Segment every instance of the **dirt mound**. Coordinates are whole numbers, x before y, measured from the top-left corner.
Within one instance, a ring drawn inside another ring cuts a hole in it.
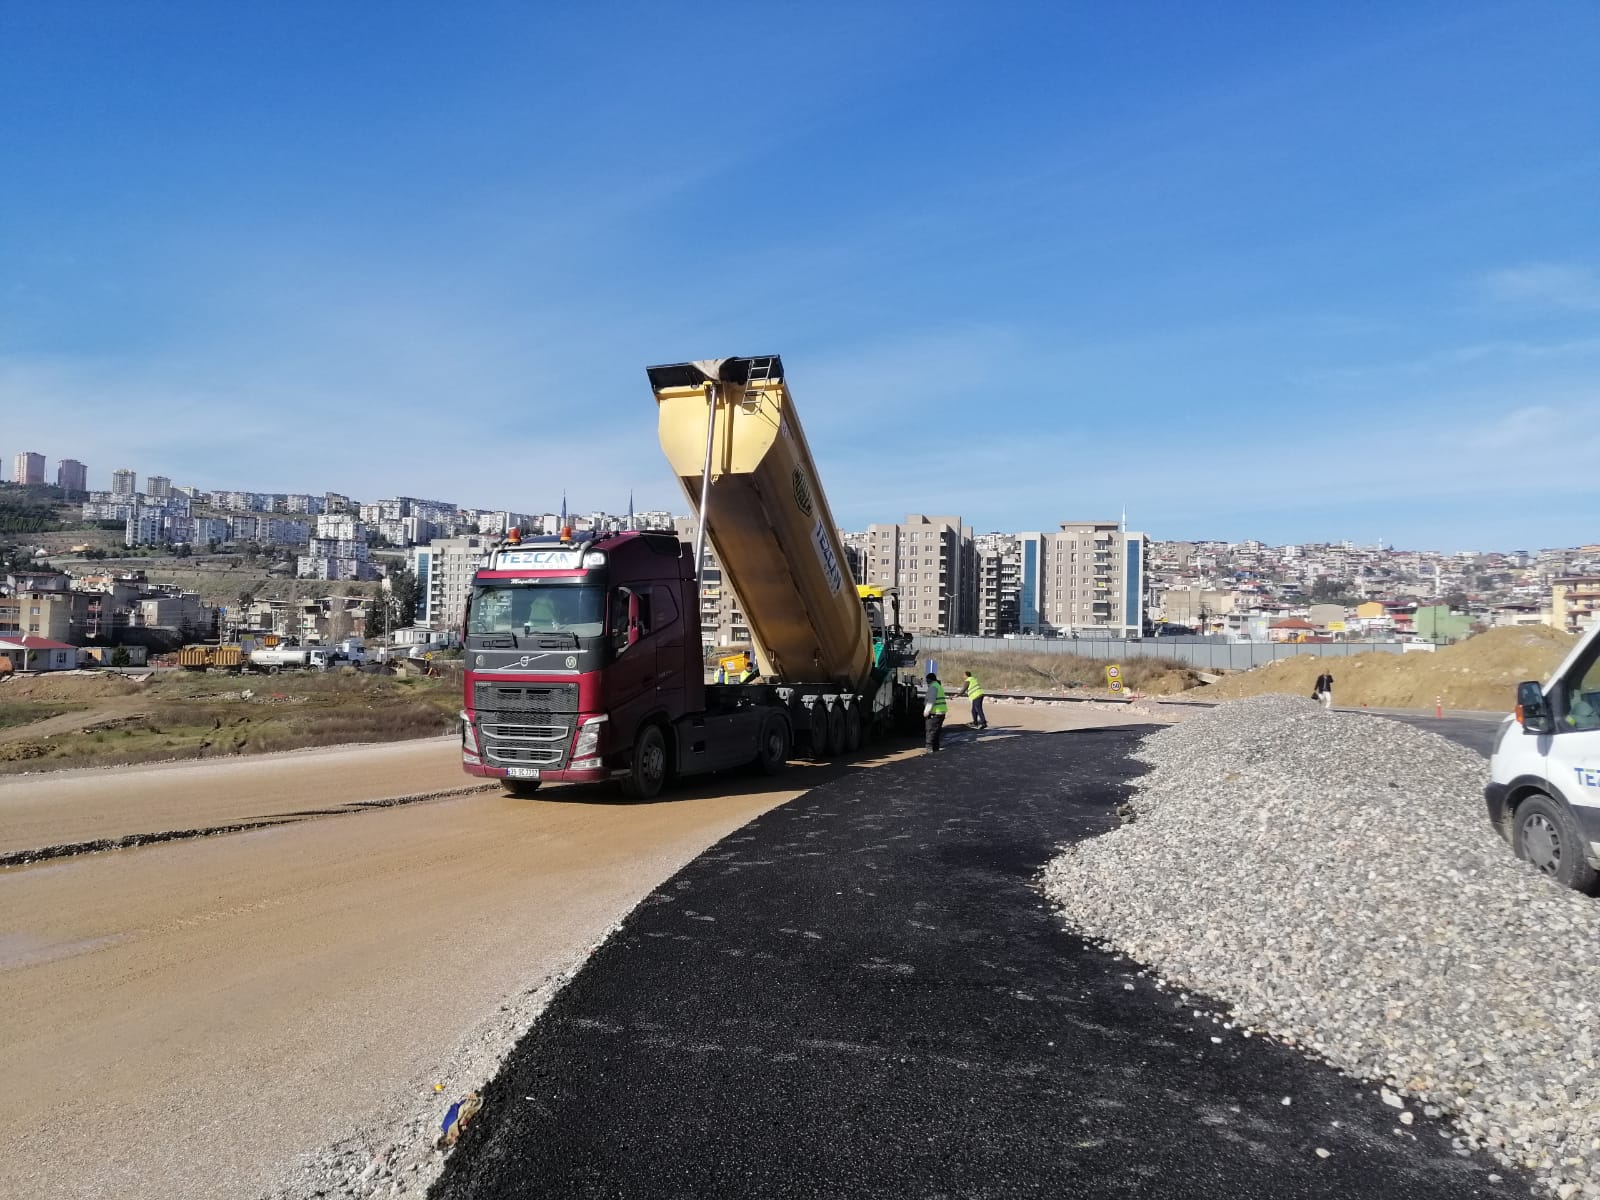
[[[1196,691],[1195,698],[1230,699],[1273,693],[1309,696],[1316,678],[1325,669],[1335,677],[1334,699],[1338,704],[1401,708],[1433,708],[1437,700],[1447,708],[1508,711],[1514,702],[1514,686],[1522,680],[1546,678],[1572,648],[1575,638],[1544,626],[1496,629],[1436,651],[1401,654],[1370,653],[1344,657],[1294,656],[1225,679]]]
[[[11,678],[0,681],[0,701],[41,700],[76,700],[123,696],[139,693],[143,686],[120,675],[92,672],[65,672]]]

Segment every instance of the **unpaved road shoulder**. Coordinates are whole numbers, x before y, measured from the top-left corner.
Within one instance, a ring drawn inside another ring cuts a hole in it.
[[[280,753],[245,759],[236,757],[136,768],[101,768],[0,778],[0,854],[124,836],[248,823],[298,812],[315,812],[353,803],[460,788],[475,781],[461,771],[457,739],[449,735],[407,742]]]

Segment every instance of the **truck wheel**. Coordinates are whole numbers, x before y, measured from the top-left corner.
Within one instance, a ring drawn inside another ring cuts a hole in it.
[[[844,706],[841,700],[828,708],[826,722],[828,741],[827,755],[831,758],[842,755],[846,750],[846,722]]]
[[[652,724],[644,727],[637,736],[629,769],[622,781],[623,792],[632,799],[649,800],[660,794],[668,779],[668,761],[665,740],[659,726]]]
[[[823,760],[831,756],[833,751],[829,743],[829,723],[825,704],[820,699],[813,699],[805,703],[809,729],[805,734],[809,757],[813,760]]]
[[[501,781],[503,791],[506,795],[519,798],[529,798],[541,787],[541,781],[535,780],[520,780],[505,779]]]
[[[862,714],[859,704],[850,704],[844,710],[844,726],[843,749],[846,754],[852,754],[859,750],[864,739]]]
[[[791,747],[791,738],[788,723],[779,717],[771,717],[761,731],[755,765],[765,775],[776,775],[786,770]]]
[[[1589,894],[1595,894],[1600,876],[1586,861],[1584,839],[1564,805],[1542,794],[1535,794],[1522,802],[1516,809],[1513,826],[1513,846],[1517,855],[1565,886]]]

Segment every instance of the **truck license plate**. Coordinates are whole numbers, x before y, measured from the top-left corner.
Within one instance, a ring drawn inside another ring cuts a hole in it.
[[[536,780],[540,778],[541,772],[539,768],[519,767],[507,767],[508,777],[515,778]]]

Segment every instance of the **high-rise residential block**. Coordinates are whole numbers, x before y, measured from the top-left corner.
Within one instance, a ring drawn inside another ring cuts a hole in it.
[[[485,536],[472,535],[438,540],[412,548],[409,555],[411,568],[417,579],[419,598],[415,621],[418,625],[436,630],[458,630],[463,622],[473,577],[483,556],[493,547],[494,539]]]
[[[112,474],[111,496],[116,497],[131,497],[138,494],[137,489],[137,475],[132,469],[115,469]]]
[[[172,489],[170,478],[158,475],[147,476],[145,493],[149,498],[164,499],[171,495]]]
[[[968,634],[977,632],[978,561],[971,528],[963,525],[959,516],[933,516],[912,513],[902,524],[870,524],[861,558],[861,582],[899,589],[901,624],[910,632]]]
[[[1138,636],[1143,632],[1145,605],[1145,560],[1148,540],[1143,533],[1125,531],[1120,522],[1063,522],[1055,533],[1030,532],[1017,535],[1020,563],[1020,585],[1018,595],[1018,630],[1023,633],[1100,631],[1118,636]]]
[[[44,484],[46,458],[41,454],[33,452],[19,452],[14,456],[13,481],[19,484]]]
[[[56,486],[70,493],[81,493],[87,491],[87,470],[85,464],[73,459],[58,460]]]
[[[978,561],[977,616],[977,633],[982,636],[1000,636],[1018,631],[1018,601],[1021,584],[1021,562],[1016,535],[990,533],[974,538]]]

